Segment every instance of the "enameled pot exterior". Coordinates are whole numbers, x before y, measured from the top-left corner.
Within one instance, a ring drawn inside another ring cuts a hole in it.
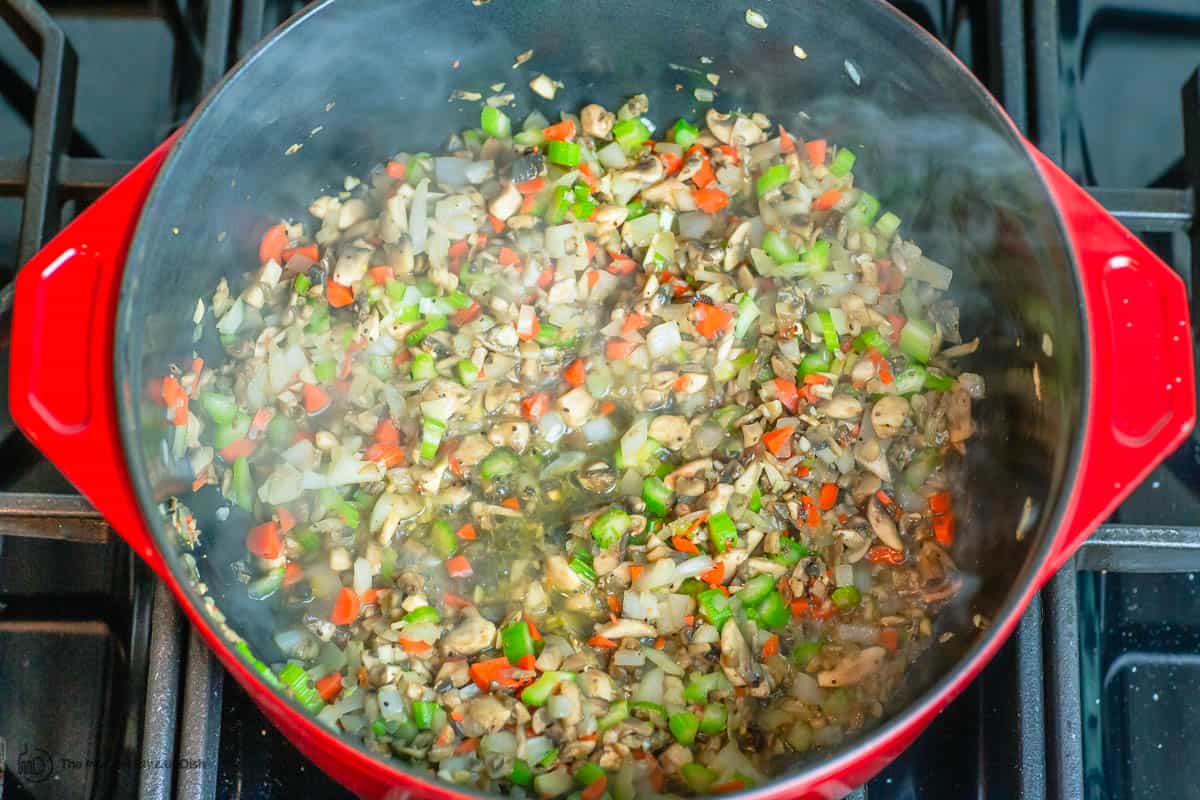
[[[224,664],[270,718],[315,764],[362,796],[451,798],[472,794],[407,772],[338,736],[262,682],[217,630],[171,553],[166,551],[135,434],[139,382],[128,380],[130,337],[129,321],[143,282],[153,283],[154,261],[141,252],[154,233],[144,230],[179,180],[182,157],[197,129],[211,130],[214,108],[235,103],[236,75],[176,139],[166,142],[54,239],[18,276],[12,338],[10,405],[17,424],[91,501],[172,589],[186,612]],[[1055,389],[1051,376],[1042,375],[1047,389],[1075,393],[1063,407],[1077,409],[1079,429],[1065,432],[1055,451],[1064,485],[1047,497],[1039,524],[1045,528],[1004,597],[996,602],[992,628],[980,636],[909,706],[860,740],[744,796],[837,798],[883,769],[977,674],[1010,633],[1033,594],[1144,476],[1185,438],[1194,421],[1194,380],[1190,330],[1183,282],[1042,155],[1009,130],[1030,174],[1038,176],[1056,219],[1044,219],[1047,236],[1073,274],[1076,303],[1053,309],[1078,327],[1074,385]],[[893,48],[934,52],[941,47],[897,14],[874,2],[838,6],[843,26],[889,27]],[[278,41],[325,36],[317,26],[360,24],[355,15],[384,14],[377,2],[350,11],[346,2],[320,4],[291,23]],[[981,91],[968,72],[942,51],[940,69],[966,93]],[[1074,342],[1018,341],[1015,346],[1044,351],[1044,363],[1051,364],[1053,348],[1069,348]],[[261,73],[276,42],[268,42],[238,70]],[[782,6],[763,5],[772,26],[786,22]],[[1127,377],[1136,373],[1147,391],[1126,392]],[[716,5],[735,22],[743,10]]]

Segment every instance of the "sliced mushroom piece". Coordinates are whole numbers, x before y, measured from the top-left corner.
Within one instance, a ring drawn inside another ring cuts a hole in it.
[[[612,678],[602,671],[595,669],[588,669],[577,676],[577,683],[580,689],[586,697],[607,701],[611,701],[614,696],[614,690]]]
[[[555,554],[547,557],[545,561],[544,572],[547,585],[552,589],[566,593],[576,592],[582,586],[582,579],[571,568],[563,556]]]
[[[840,540],[845,548],[841,559],[846,563],[856,563],[864,557],[870,548],[872,539],[860,531],[850,528],[834,530],[834,536]]]
[[[480,462],[494,449],[494,445],[484,436],[480,434],[474,434],[464,438],[454,452],[455,457],[463,466],[468,468],[476,466]]]
[[[738,225],[730,236],[725,251],[723,264],[726,271],[731,271],[744,260],[748,252],[749,237],[752,226],[751,222],[747,221]]]
[[[580,121],[582,130],[584,134],[600,139],[609,139],[615,120],[615,115],[598,104],[590,104],[583,107],[580,111]]]
[[[445,655],[472,655],[490,647],[495,639],[496,625],[481,616],[473,605],[463,610],[463,617],[456,627],[443,638],[442,645]]]
[[[654,418],[649,427],[649,436],[662,444],[670,450],[675,451],[680,449],[687,443],[690,426],[687,419],[681,416],[669,415],[661,415]]]
[[[880,669],[888,653],[884,647],[874,646],[865,649],[856,654],[847,657],[834,668],[818,672],[817,677],[818,685],[824,688],[833,688],[857,685]]]
[[[488,207],[491,214],[502,220],[506,220],[513,216],[519,209],[524,199],[514,184],[508,183],[496,197],[492,199]]]
[[[678,178],[667,178],[643,190],[640,195],[645,201],[669,205],[673,207],[677,205],[677,192],[688,191],[684,183]]]
[[[643,184],[648,185],[657,183],[665,177],[665,166],[659,158],[652,156],[647,156],[639,161],[636,167],[615,174],[614,179],[622,175],[631,177]]]
[[[882,438],[889,438],[897,434],[902,428],[909,412],[909,403],[905,397],[898,395],[886,395],[876,402],[871,411],[871,422],[876,435]]]
[[[359,281],[365,276],[373,250],[369,248],[364,248],[353,245],[342,250],[340,254],[333,273],[333,280],[344,286],[349,286]]]
[[[580,386],[568,392],[558,399],[556,404],[558,412],[568,427],[576,428],[581,426],[588,421],[589,414],[595,404],[595,400],[587,390],[586,387]]]
[[[598,208],[591,220],[596,226],[597,234],[606,233],[619,227],[626,221],[629,211],[628,207],[617,205],[605,205]]]
[[[614,470],[607,462],[598,461],[584,467],[578,474],[576,480],[582,488],[590,493],[598,495],[605,495],[611,492],[616,483],[617,477]]]
[[[729,144],[733,133],[734,123],[730,115],[721,113],[714,108],[710,108],[706,114],[706,124],[709,130],[718,141],[724,144]]]
[[[766,140],[765,132],[749,118],[738,116],[733,123],[729,143],[735,145],[740,144],[750,146]]]
[[[665,484],[674,491],[676,487],[677,482],[686,478],[691,478],[696,476],[710,467],[713,463],[711,458],[704,458],[692,461],[682,465],[678,468],[669,474],[663,479]]]
[[[519,454],[523,453],[529,445],[531,438],[531,427],[527,422],[516,420],[507,420],[496,423],[487,434],[488,441],[493,445],[499,447],[507,447]]]
[[[890,515],[877,498],[873,496],[868,503],[867,513],[868,521],[874,534],[887,546],[897,551],[904,552],[904,544],[900,538],[896,524]]]
[[[657,632],[655,627],[644,622],[622,618],[608,624],[599,626],[595,629],[597,634],[611,640],[618,641],[625,638],[644,638],[656,636]]]
[[[761,678],[757,670],[757,665],[741,631],[734,620],[727,621],[721,631],[720,644],[721,648],[720,661],[721,667],[732,684],[736,687],[757,685]]]
[[[859,418],[863,411],[863,404],[858,399],[846,394],[838,394],[818,405],[817,410],[822,414],[838,420],[850,420]]]
[[[461,724],[464,734],[473,737],[481,736],[486,733],[493,733],[503,728],[508,722],[513,712],[498,699],[491,695],[482,695],[469,700],[464,706],[464,718]]]
[[[856,461],[884,482],[891,482],[890,468],[883,449],[878,439],[872,438],[856,446],[854,453]]]
[[[965,442],[974,434],[974,426],[971,414],[971,396],[961,383],[956,383],[954,387],[947,395],[945,401],[947,420],[947,428],[951,441],[955,443]]]

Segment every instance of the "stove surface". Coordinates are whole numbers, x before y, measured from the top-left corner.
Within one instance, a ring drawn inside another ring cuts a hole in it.
[[[209,655],[164,590],[59,474],[17,433],[0,403],[0,798],[129,798],[162,799],[350,797],[288,745]],[[907,752],[852,798],[875,800],[984,797],[1045,800],[1199,797],[1191,767],[1200,730],[1200,579],[1200,439],[1194,437],[1148,478],[1072,562],[1048,585],[996,659]],[[1195,210],[1200,188],[1200,12],[1196,0],[1004,0],[918,0],[894,3],[950,46],[1005,104],[1019,126],[1176,269],[1192,289],[1200,258]],[[56,227],[106,188],[180,123],[226,68],[298,5],[284,0],[119,3],[0,1],[0,286]],[[0,348],[7,349],[7,293],[0,290]],[[54,55],[60,42],[68,41],[79,62]],[[57,164],[57,175],[26,165]]]

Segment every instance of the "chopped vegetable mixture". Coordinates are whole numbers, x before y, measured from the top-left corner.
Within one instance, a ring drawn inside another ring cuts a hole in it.
[[[484,106],[478,127],[452,137],[445,155],[402,153],[309,206],[309,218],[270,226],[241,291],[221,282],[209,304],[229,360],[176,366],[161,383],[173,453],[191,464],[197,490],[210,483],[254,519],[245,532],[245,590],[277,615],[276,653],[241,651],[322,722],[450,781],[515,796],[616,798],[718,793],[755,785],[812,748],[833,746],[878,718],[912,661],[933,642],[932,617],[962,586],[954,561],[956,466],[973,431],[971,401],[983,396],[982,378],[952,367],[978,343],[961,343],[955,304],[942,296],[952,274],[900,236],[901,220],[854,183],[855,151],[791,133],[760,114],[718,113],[656,127],[640,94],[613,113],[593,103],[552,123],[536,112],[518,126],[500,107]],[[171,501],[171,516],[188,546],[203,538],[181,501]]]

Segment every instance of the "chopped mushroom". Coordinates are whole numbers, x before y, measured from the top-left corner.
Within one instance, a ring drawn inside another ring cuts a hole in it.
[[[899,536],[896,524],[890,515],[877,498],[873,496],[868,504],[867,515],[872,530],[883,543],[892,549],[903,552],[905,548]]]
[[[720,664],[731,684],[737,687],[757,685],[760,679],[755,660],[741,631],[736,623],[730,619],[722,628],[720,638],[721,651],[720,656]]]
[[[444,636],[441,643],[446,655],[472,655],[485,649],[491,645],[496,635],[496,626],[485,618],[472,606],[464,609],[462,619],[454,629]]]
[[[818,672],[817,677],[818,685],[825,688],[835,688],[859,685],[865,679],[879,670],[887,655],[887,650],[882,647],[874,646],[866,648],[855,654],[846,658],[834,668]]]
[[[612,127],[615,121],[615,115],[597,104],[590,104],[581,108],[580,115],[581,128],[585,134],[599,139],[606,140],[610,138]]]

